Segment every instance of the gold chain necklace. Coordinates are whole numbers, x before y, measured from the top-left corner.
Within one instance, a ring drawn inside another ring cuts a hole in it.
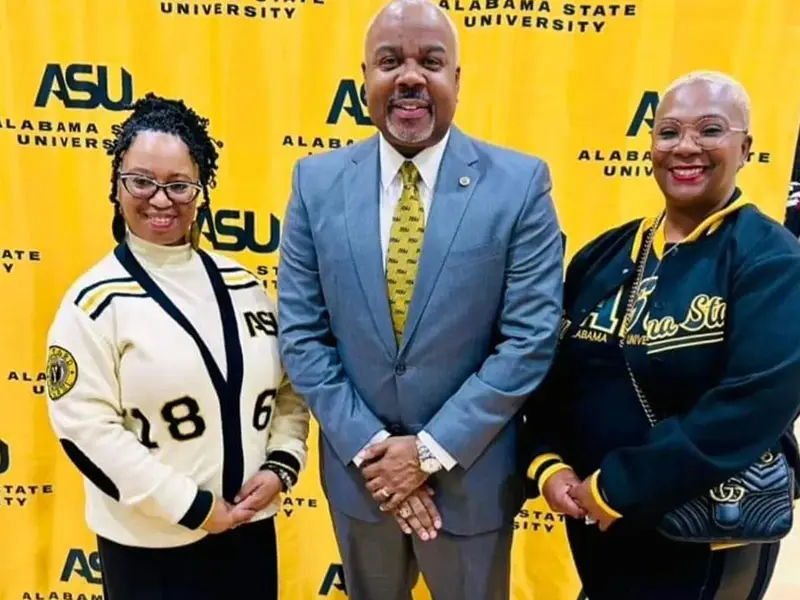
[[[665,229],[666,227],[665,220],[666,216],[665,212],[662,212],[659,219],[654,223],[652,233],[650,236],[650,243],[648,244],[647,253],[649,254],[655,244],[656,233],[659,227],[663,224]],[[667,256],[671,254],[673,251],[677,251],[679,245],[683,244],[683,240],[678,242],[673,245],[665,252],[662,251],[663,253],[660,259],[656,256],[657,264],[655,270],[650,274],[648,278],[655,277],[657,273]],[[666,229],[664,232],[664,239],[666,244]]]

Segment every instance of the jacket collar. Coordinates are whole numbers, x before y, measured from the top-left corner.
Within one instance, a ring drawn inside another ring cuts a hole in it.
[[[721,209],[711,214],[692,231],[680,244],[693,243],[702,237],[711,235],[719,229],[727,216],[736,212],[745,206],[753,203],[737,187],[726,205]],[[666,244],[664,221],[664,210],[658,216],[648,217],[642,220],[635,234],[630,254],[631,261],[636,261],[646,234],[653,226],[657,224],[653,246],[653,250],[659,260],[662,258]]]

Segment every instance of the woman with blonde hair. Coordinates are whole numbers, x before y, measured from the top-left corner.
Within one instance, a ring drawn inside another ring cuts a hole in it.
[[[566,522],[569,542],[586,595],[593,600],[756,600],[764,596],[772,576],[780,541],[791,528],[798,454],[791,430],[800,406],[800,245],[782,225],[762,213],[736,182],[737,173],[746,164],[751,144],[749,98],[740,84],[719,73],[691,73],[668,87],[656,111],[651,147],[654,177],[664,197],[664,208],[654,217],[635,220],[606,232],[582,248],[569,264],[565,282],[564,319],[559,349],[548,380],[535,398],[537,421],[531,421],[531,441],[536,447],[528,473],[552,509],[573,517]]]

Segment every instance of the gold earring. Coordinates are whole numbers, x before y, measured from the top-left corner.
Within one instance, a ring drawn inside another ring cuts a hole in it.
[[[198,226],[197,221],[193,221],[190,227],[188,236],[190,245],[193,249],[197,250],[199,246],[200,231]]]

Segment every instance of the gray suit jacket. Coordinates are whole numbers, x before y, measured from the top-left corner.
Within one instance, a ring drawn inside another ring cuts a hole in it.
[[[551,198],[551,179],[544,161],[478,141],[453,128],[445,150],[427,223],[422,252],[402,345],[398,348],[393,335],[379,235],[379,147],[377,135],[356,145],[300,160],[293,170],[292,193],[285,219],[278,276],[279,330],[282,360],[295,389],[305,397],[321,429],[321,467],[324,490],[333,508],[359,520],[376,521],[384,516],[365,488],[363,477],[351,460],[382,427],[394,434],[415,434],[424,428],[459,463],[452,471],[438,473],[430,480],[446,531],[466,536],[492,530],[510,522],[523,503],[523,468],[518,463],[519,408],[545,376],[553,357],[561,313],[563,257],[562,238]]]

